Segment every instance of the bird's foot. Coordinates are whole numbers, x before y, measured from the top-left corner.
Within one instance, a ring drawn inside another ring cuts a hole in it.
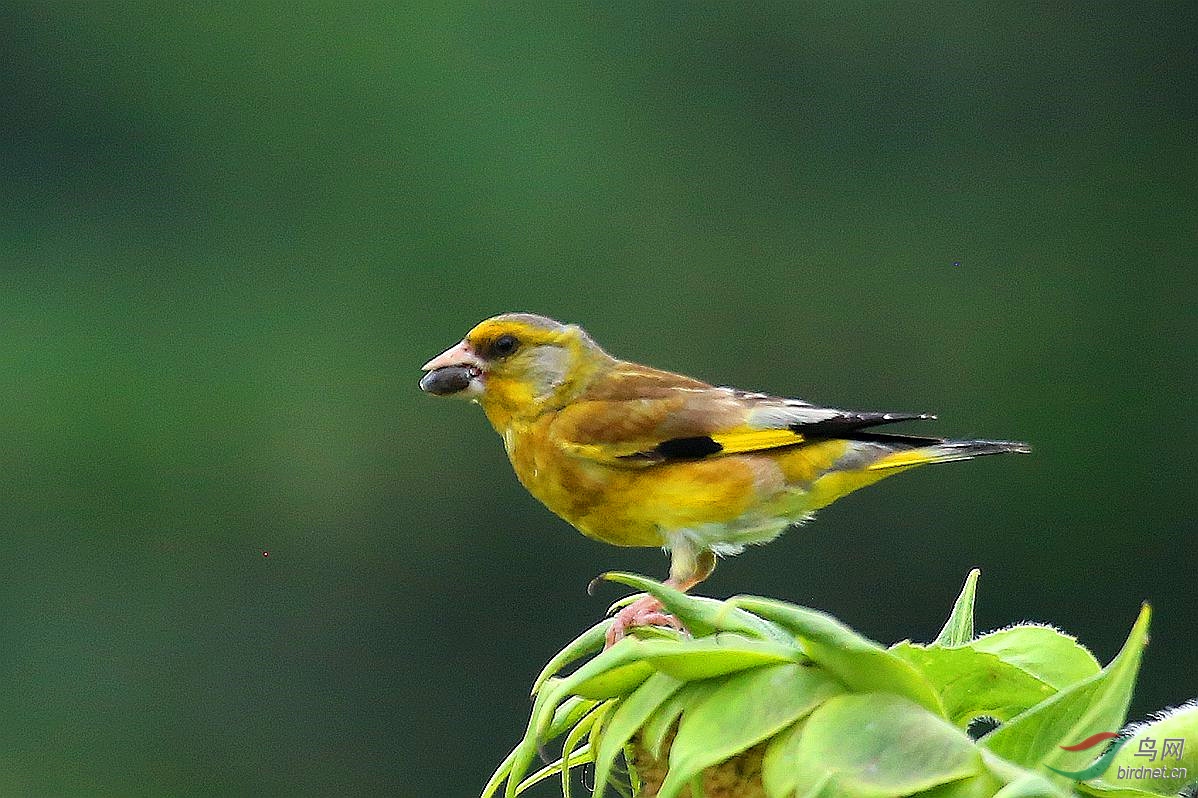
[[[613,618],[613,622],[607,631],[605,649],[611,647],[626,636],[633,627],[650,625],[669,627],[679,631],[685,631],[682,625],[673,615],[663,612],[663,606],[659,600],[651,596],[644,596],[618,611]]]

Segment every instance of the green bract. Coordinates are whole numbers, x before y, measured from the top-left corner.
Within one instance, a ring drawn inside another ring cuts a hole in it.
[[[606,578],[653,594],[694,636],[645,630],[602,651],[608,620],[583,633],[552,660],[534,683],[535,702],[525,737],[494,774],[482,795],[514,797],[541,780],[557,775],[568,798],[572,767],[594,766],[594,796],[611,787],[625,795],[699,798],[706,789],[725,795],[763,795],[767,798],[992,798],[1140,798],[1175,794],[1198,779],[1198,709],[1191,705],[1128,732],[1132,740],[1106,757],[1115,764],[1102,775],[1069,776],[1094,768],[1107,743],[1072,751],[1063,748],[1122,727],[1147,636],[1150,610],[1144,606],[1121,652],[1103,669],[1077,640],[1049,627],[1027,623],[975,637],[973,603],[978,572],[971,572],[945,626],[932,644],[904,642],[886,648],[859,635],[826,614],[764,598],[738,597],[724,601],[686,595],[647,578],[613,573]],[[1131,746],[1151,735],[1189,741],[1184,754],[1188,777],[1117,779],[1114,765],[1135,766]],[[538,750],[562,737],[562,758],[530,774]],[[966,732],[978,717],[1000,724],[978,741]],[[589,657],[565,677],[559,672]],[[744,767],[720,771],[740,759]]]

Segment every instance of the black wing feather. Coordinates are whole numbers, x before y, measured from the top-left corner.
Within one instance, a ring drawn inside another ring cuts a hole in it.
[[[808,423],[798,422],[788,426],[791,430],[802,435],[806,438],[839,438],[856,437],[850,434],[865,428],[906,421],[921,420],[933,420],[937,417],[931,414],[921,413],[846,412],[832,418]]]

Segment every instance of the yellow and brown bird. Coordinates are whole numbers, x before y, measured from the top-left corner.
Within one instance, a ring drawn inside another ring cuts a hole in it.
[[[935,418],[929,414],[848,411],[724,387],[611,357],[580,328],[533,314],[509,313],[482,321],[459,343],[426,363],[420,387],[429,394],[465,397],[479,403],[502,440],[518,479],[533,496],[588,537],[621,546],[664,547],[672,557],[668,583],[684,591],[708,577],[718,556],[738,553],[747,544],[765,543],[842,496],[904,470],[928,463],[952,462],[990,454],[1030,451],[1024,443],[988,440],[952,440],[877,432],[872,428],[895,422]],[[618,612],[607,640],[616,641],[633,625],[671,622],[655,599],[645,597]]]

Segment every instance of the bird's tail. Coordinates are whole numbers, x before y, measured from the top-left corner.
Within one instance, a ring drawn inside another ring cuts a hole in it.
[[[931,463],[941,463],[967,460],[982,456],[1007,453],[1030,453],[1030,446],[1024,442],[991,440],[946,440],[897,435],[871,435],[870,442],[894,446],[897,450],[883,456],[867,466],[867,470],[885,470],[909,467]]]
[[[1020,442],[984,440],[946,440],[938,438],[867,432],[858,432],[845,437],[854,443],[835,465],[811,483],[805,495],[804,510],[813,511],[823,507],[851,492],[911,468],[930,463],[954,462],[990,454],[1031,452],[1028,445]]]

